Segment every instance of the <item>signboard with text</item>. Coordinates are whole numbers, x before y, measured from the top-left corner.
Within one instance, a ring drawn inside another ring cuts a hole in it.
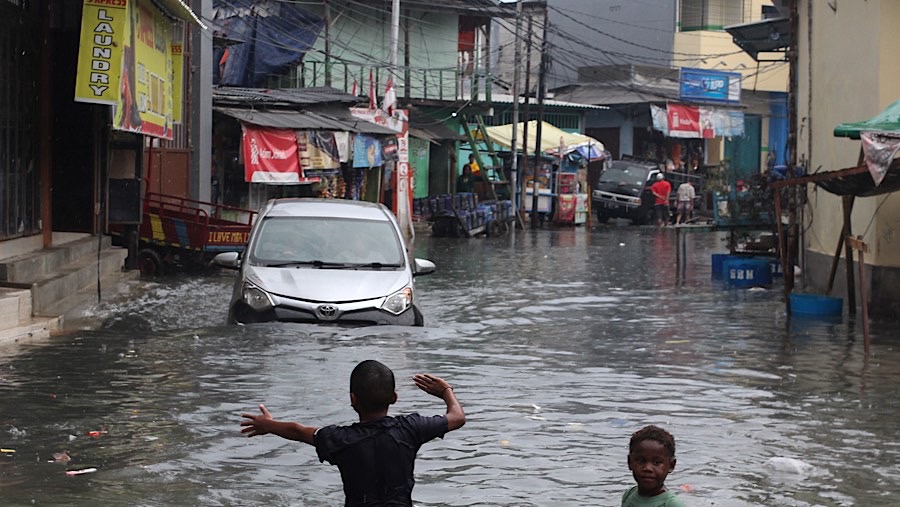
[[[739,104],[741,99],[741,85],[742,75],[738,73],[701,69],[682,68],[680,75],[680,99],[688,101],[719,102],[717,103]]]

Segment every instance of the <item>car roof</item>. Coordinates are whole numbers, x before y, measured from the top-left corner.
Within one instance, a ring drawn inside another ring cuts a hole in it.
[[[320,217],[343,218],[384,221],[391,221],[383,205],[369,202],[332,199],[300,198],[271,199],[262,210],[261,215],[267,217]]]

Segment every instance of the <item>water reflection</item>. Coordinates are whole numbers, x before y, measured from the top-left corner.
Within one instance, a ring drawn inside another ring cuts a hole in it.
[[[0,490],[5,504],[132,505],[341,505],[342,499],[338,470],[319,463],[312,448],[273,437],[246,439],[238,435],[238,414],[263,402],[279,417],[315,424],[353,422],[347,391],[350,371],[358,361],[372,357],[392,366],[401,382],[394,412],[439,413],[442,404],[417,390],[408,378],[420,370],[438,373],[452,382],[469,416],[468,425],[443,440],[426,444],[417,460],[417,505],[617,505],[622,492],[633,483],[624,461],[629,434],[644,424],[662,424],[675,434],[679,464],[668,483],[691,505],[886,505],[900,486],[900,434],[895,387],[900,379],[896,328],[874,323],[872,359],[863,358],[860,327],[854,321],[824,322],[785,318],[780,291],[728,290],[709,277],[710,252],[721,250],[721,236],[699,233],[685,238],[683,271],[676,270],[676,235],[650,228],[604,227],[591,232],[580,229],[528,232],[511,237],[470,240],[419,238],[415,254],[436,261],[438,273],[418,280],[428,328],[339,329],[285,324],[223,327],[231,280],[225,276],[151,283],[141,297],[95,309],[105,328],[57,338],[47,344],[20,346],[0,360],[0,447],[17,452],[0,456]],[[98,472],[69,478],[63,471],[96,466]],[[68,450],[70,463],[55,462],[52,454]]]

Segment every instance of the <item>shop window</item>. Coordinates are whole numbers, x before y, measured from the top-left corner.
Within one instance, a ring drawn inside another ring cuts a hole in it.
[[[717,31],[722,31],[724,26],[743,23],[749,21],[746,17],[751,9],[751,0],[682,0],[680,5],[679,22],[680,31],[698,31],[702,30]]]

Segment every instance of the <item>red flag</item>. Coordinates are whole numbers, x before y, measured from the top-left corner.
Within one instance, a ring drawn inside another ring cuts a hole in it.
[[[396,95],[394,90],[392,78],[388,78],[384,99],[383,100],[382,109],[387,112],[389,116],[393,116],[394,107],[396,103]]]
[[[372,70],[370,67],[369,84],[369,109],[377,109],[376,94],[376,89]]]
[[[358,96],[358,84],[356,80],[354,79],[352,87],[352,93],[354,96]]]

